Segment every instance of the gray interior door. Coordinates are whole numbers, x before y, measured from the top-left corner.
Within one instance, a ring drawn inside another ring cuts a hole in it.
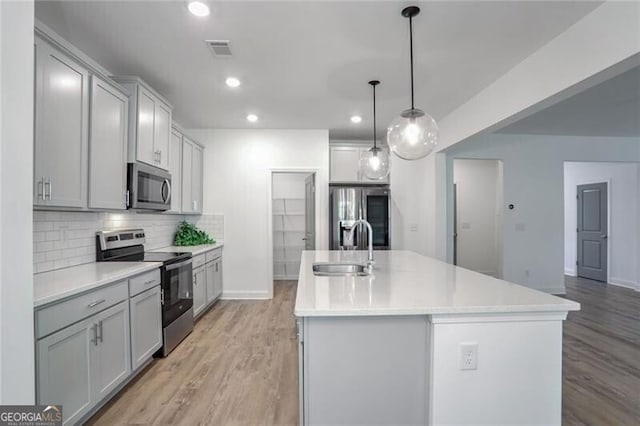
[[[607,208],[607,183],[597,183],[577,186],[577,276],[607,282],[607,231],[608,227]]]
[[[305,250],[315,250],[316,245],[315,240],[315,174],[311,174],[305,178],[305,235],[304,239],[305,245]]]

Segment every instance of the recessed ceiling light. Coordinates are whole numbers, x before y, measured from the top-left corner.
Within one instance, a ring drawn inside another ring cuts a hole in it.
[[[353,115],[355,116],[351,116],[350,121],[355,124],[360,123],[362,121],[362,117],[358,115]]]
[[[205,2],[199,1],[189,1],[187,6],[189,11],[194,15],[198,17],[205,17],[209,15],[210,11],[209,6]]]
[[[258,121],[258,116],[254,114],[248,114],[246,118],[248,121],[253,123]]]
[[[225,80],[226,86],[234,88],[240,86],[241,83],[240,80],[234,77],[229,77]]]

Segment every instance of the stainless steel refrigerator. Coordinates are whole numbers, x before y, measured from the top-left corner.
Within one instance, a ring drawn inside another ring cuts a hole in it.
[[[364,218],[371,224],[373,231],[373,250],[390,250],[390,193],[388,184],[383,186],[330,186],[330,249],[335,250],[366,250],[368,242],[365,226],[359,226],[354,233],[353,238],[349,240],[349,234],[356,220]]]

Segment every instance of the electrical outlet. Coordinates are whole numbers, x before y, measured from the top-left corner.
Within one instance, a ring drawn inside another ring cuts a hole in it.
[[[476,370],[478,363],[478,343],[460,343],[460,370]]]

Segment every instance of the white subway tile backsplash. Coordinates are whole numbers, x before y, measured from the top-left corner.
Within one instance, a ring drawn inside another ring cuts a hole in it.
[[[146,235],[146,249],[154,249],[172,245],[176,229],[179,222],[186,220],[194,224],[207,232],[215,239],[224,239],[224,217],[220,215],[187,216],[159,214],[138,214],[133,212],[119,213],[79,212],[55,212],[33,211],[34,225],[34,271],[38,273],[88,263],[95,261],[95,233],[100,230],[109,229],[136,228],[144,228]]]

